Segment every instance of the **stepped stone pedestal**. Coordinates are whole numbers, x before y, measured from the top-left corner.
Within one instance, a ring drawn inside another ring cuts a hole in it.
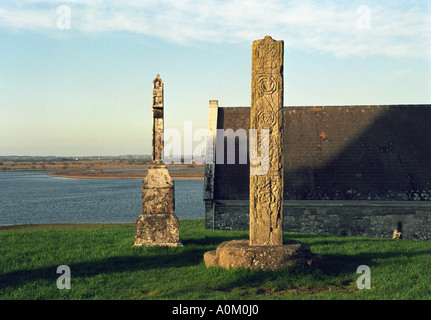
[[[149,169],[146,177],[142,183],[142,213],[137,220],[135,226],[135,246],[151,246],[155,245],[164,246],[182,246],[179,237],[179,224],[178,219],[174,213],[174,187],[173,182],[166,167],[164,166],[154,166]]]

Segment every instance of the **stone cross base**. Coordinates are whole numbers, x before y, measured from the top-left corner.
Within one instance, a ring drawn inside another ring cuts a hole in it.
[[[221,243],[216,250],[207,252],[203,255],[206,267],[215,266],[219,266],[226,269],[241,267],[249,269],[258,269],[272,271],[288,267],[302,270],[310,268],[318,268],[322,266],[322,259],[320,255],[311,253],[308,247],[297,241],[286,241],[283,245],[263,246],[250,245],[249,240],[234,240]]]
[[[145,178],[142,183],[142,213],[137,220],[135,226],[135,246],[182,246],[179,237],[179,224],[178,219],[174,213],[174,189],[173,182],[165,165],[154,165],[149,169]]]
[[[142,214],[136,222],[135,229],[135,241],[134,246],[182,246],[179,237],[179,227],[178,218],[173,214]]]

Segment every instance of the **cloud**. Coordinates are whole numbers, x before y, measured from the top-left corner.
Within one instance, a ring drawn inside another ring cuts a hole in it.
[[[402,69],[400,70],[396,70],[392,72],[392,75],[397,77],[401,77],[411,74],[411,70],[409,69]]]
[[[339,56],[370,55],[421,57],[431,58],[431,9],[419,1],[401,2],[384,6],[381,1],[369,1],[369,6],[358,2],[325,1],[237,0],[208,0],[204,1],[176,0],[141,1],[135,0],[97,0],[93,1],[77,0],[62,0],[61,5],[70,6],[72,29],[85,33],[127,32],[141,34],[179,43],[212,42],[249,42],[267,35],[285,40],[286,46],[302,50],[329,53]],[[40,30],[44,32],[58,32],[56,22],[59,17],[56,9],[60,3],[55,0],[18,0],[0,4],[0,28],[16,30]]]

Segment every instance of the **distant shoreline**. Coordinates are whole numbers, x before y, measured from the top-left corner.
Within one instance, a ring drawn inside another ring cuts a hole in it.
[[[58,172],[49,174],[49,176],[54,177],[68,178],[79,179],[144,179],[146,176],[146,171],[139,171],[127,172],[123,171],[119,172],[107,172],[103,171],[99,172],[94,172],[79,171],[75,172]],[[203,180],[204,178],[203,170],[201,171],[194,171],[180,170],[175,172],[171,171],[170,175],[173,180]]]
[[[6,225],[0,225],[0,231],[7,231],[11,230],[16,231],[22,231],[42,229],[72,229],[76,228],[80,229],[85,228],[106,227],[129,226],[134,226],[134,223],[56,223],[52,224],[28,224]]]
[[[144,179],[146,176],[146,171],[152,164],[135,161],[107,160],[96,160],[90,161],[86,160],[84,161],[40,161],[34,162],[6,161],[0,162],[0,173],[13,172],[37,172],[44,173],[51,177],[55,177],[75,179]],[[176,164],[167,165],[168,168],[177,168],[169,172],[173,180],[204,180],[204,165]]]

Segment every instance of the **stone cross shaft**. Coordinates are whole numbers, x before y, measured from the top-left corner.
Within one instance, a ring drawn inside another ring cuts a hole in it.
[[[179,224],[178,219],[175,215],[174,183],[170,176],[168,169],[162,162],[163,142],[163,82],[158,74],[153,83],[153,122],[152,145],[152,165],[148,170],[146,176],[142,182],[142,211],[135,224],[135,241],[134,246],[182,246],[179,236]]]
[[[152,165],[161,165],[162,163],[163,142],[164,120],[163,110],[164,106],[163,87],[163,80],[161,79],[159,73],[153,82],[153,99],[152,103],[153,115],[153,121],[152,144]]]
[[[283,156],[283,57],[284,45],[283,41],[276,41],[268,36],[261,40],[254,41],[252,49],[252,79],[250,125],[250,203],[249,213],[250,219],[250,240],[235,240],[222,242],[216,249],[203,254],[206,267],[219,266],[227,269],[240,267],[252,269],[271,270],[279,270],[287,267],[300,270],[321,266],[322,261],[321,256],[311,253],[308,247],[298,241],[290,240],[283,241],[282,217],[284,189]]]
[[[260,166],[266,170],[253,172],[253,158],[250,162],[250,207],[249,211],[250,225],[250,245],[283,245],[282,222],[283,200],[284,189],[283,156],[283,64],[284,42],[274,40],[268,36],[263,39],[254,41],[252,48],[252,78],[251,101],[250,129],[257,129],[257,151],[261,161]],[[264,128],[269,134],[266,139],[262,139]],[[262,148],[262,143],[269,143],[268,149]]]

